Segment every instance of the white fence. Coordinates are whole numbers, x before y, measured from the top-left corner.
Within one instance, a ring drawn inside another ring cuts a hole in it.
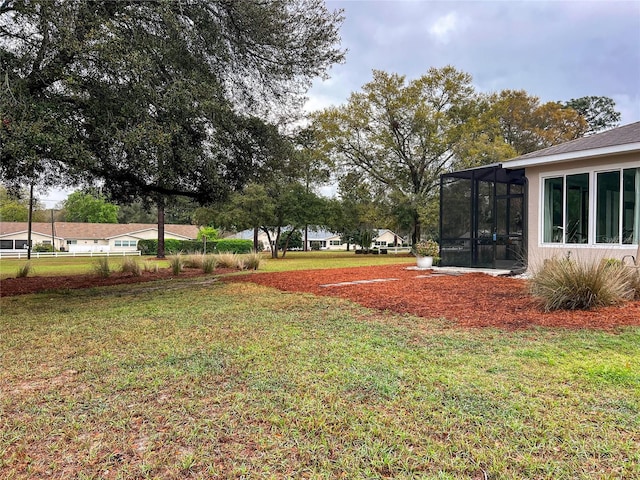
[[[95,257],[110,256],[114,257],[131,256],[140,256],[142,252],[138,251],[105,252],[90,252],[31,252],[31,258],[65,257]],[[26,259],[28,255],[26,250],[24,251],[0,251],[0,258],[7,258]]]

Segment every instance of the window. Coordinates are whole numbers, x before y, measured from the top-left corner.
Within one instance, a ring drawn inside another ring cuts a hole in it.
[[[116,248],[117,247],[130,247],[128,246],[134,247],[138,244],[136,240],[115,240],[114,244]]]
[[[623,200],[622,223],[623,233],[622,244],[638,244],[640,240],[640,168],[623,169]]]
[[[28,244],[27,240],[15,240],[15,249],[28,249]]]
[[[596,243],[631,244],[637,244],[640,234],[640,168],[628,169],[598,173],[596,177],[597,186],[596,213]]]
[[[330,240],[330,245],[333,246],[340,246],[341,244],[341,240]]]
[[[562,215],[563,177],[545,179],[544,186],[544,218],[543,241],[547,243],[562,243],[563,239],[563,220]]]
[[[589,173],[584,174],[570,175],[566,177],[566,202],[565,213],[566,211],[565,240],[566,243],[588,243],[589,209]]]
[[[0,249],[13,249],[14,247],[13,240],[0,240]]]
[[[75,245],[77,244],[77,240],[66,240],[66,244],[69,245]]]
[[[548,243],[566,243],[570,244],[587,243],[589,238],[589,173],[584,173],[560,177],[548,178],[544,180],[543,242]]]

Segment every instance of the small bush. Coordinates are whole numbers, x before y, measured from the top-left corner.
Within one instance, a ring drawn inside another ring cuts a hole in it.
[[[54,246],[50,244],[38,243],[34,246],[33,251],[36,252],[54,252]]]
[[[230,252],[226,252],[224,253],[220,253],[215,256],[215,260],[218,267],[223,268],[239,268],[240,259],[237,254]]]
[[[242,260],[242,269],[253,270],[257,270],[261,263],[263,258],[261,254],[257,252],[253,252],[248,254],[243,255]]]
[[[19,278],[25,278],[31,273],[32,267],[32,266],[30,262],[26,262],[25,264],[20,267],[17,271],[16,277]]]
[[[634,292],[630,282],[630,272],[627,268],[604,261],[583,262],[565,258],[554,258],[544,262],[539,271],[535,272],[530,280],[530,292],[541,300],[545,311],[558,310],[563,309],[568,310],[587,309],[620,304],[627,300],[633,298]]]
[[[127,274],[125,273],[131,274],[134,276],[141,276],[141,269],[140,265],[137,260],[137,259],[129,257],[125,257],[122,263],[121,268],[121,272]]]
[[[103,278],[106,278],[110,276],[111,272],[108,259],[107,257],[101,257],[94,263],[93,268],[94,272],[99,276]]]
[[[170,267],[174,275],[179,275],[182,271],[184,267],[184,260],[182,256],[183,255],[178,254],[178,255],[171,256],[169,259]]]

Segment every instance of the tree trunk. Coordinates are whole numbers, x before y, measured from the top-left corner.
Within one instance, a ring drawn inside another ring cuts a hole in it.
[[[164,203],[162,199],[159,199],[157,203],[158,217],[158,239],[157,258],[165,259],[164,226],[165,221],[164,216]]]
[[[257,252],[259,251],[258,244],[258,239],[259,227],[254,227],[253,234],[253,239],[254,251]]]
[[[280,227],[277,227],[276,231],[276,235],[272,249],[272,258],[277,260],[278,256],[278,245],[280,237]]]
[[[421,224],[418,212],[414,212],[413,217],[414,229],[412,235],[412,245],[414,245],[419,242],[420,238],[421,230]]]

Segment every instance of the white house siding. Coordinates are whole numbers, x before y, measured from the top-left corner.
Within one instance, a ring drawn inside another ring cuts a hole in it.
[[[525,172],[528,182],[528,260],[529,268],[536,268],[543,260],[556,256],[563,256],[570,255],[574,258],[585,259],[616,258],[620,259],[626,255],[634,255],[637,249],[637,245],[605,244],[595,242],[595,173],[618,169],[635,168],[640,168],[640,156],[636,153],[589,159],[583,159],[549,165],[526,167]],[[543,186],[545,178],[576,174],[589,172],[589,237],[587,243],[571,244],[545,243],[543,237]]]
[[[401,245],[402,245],[402,238],[396,235],[390,230],[384,230],[373,240],[373,247],[382,248],[386,248],[390,247],[394,245],[394,241]]]
[[[54,222],[54,249],[77,253],[84,252],[121,252],[136,251],[138,241],[142,239],[157,239],[157,226],[153,224],[92,224],[68,222]],[[15,240],[26,243],[28,226],[26,222],[0,222],[0,240],[5,240],[4,245],[8,247],[10,242],[15,247]],[[166,224],[165,229],[165,239],[176,239],[185,240],[197,238],[198,227],[191,225],[180,225]],[[34,222],[32,234],[32,246],[40,243],[51,244],[51,223]],[[16,252],[16,248],[4,248],[0,243],[0,252]]]
[[[69,252],[76,253],[99,252],[109,252],[111,251],[109,243],[107,240],[81,239],[73,239],[69,242],[76,242],[74,243],[67,243],[65,246],[65,250]]]

